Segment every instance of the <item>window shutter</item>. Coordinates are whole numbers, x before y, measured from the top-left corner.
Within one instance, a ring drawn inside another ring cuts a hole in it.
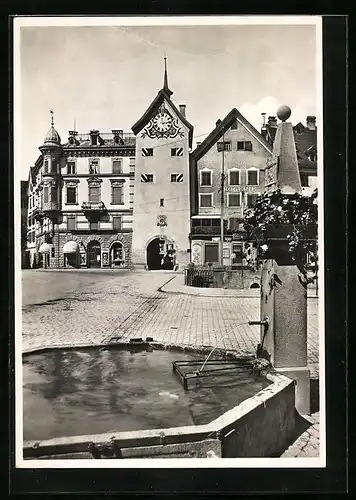
[[[94,203],[98,203],[100,200],[100,189],[101,188],[92,186],[93,187],[89,187],[89,202]]]
[[[123,204],[123,191],[122,186],[113,186],[112,189],[112,203],[115,204]]]
[[[119,160],[113,160],[112,163],[113,173],[117,174],[121,174],[122,172],[122,162],[119,158]]]

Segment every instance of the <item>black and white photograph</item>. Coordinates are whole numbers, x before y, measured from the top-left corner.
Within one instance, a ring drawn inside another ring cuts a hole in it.
[[[15,252],[16,468],[151,468],[326,467],[324,310],[322,24],[320,16],[73,17],[21,16],[14,19],[14,148]]]

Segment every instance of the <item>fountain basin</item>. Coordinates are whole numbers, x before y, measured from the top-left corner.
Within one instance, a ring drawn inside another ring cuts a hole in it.
[[[115,458],[155,456],[206,456],[207,451],[214,450],[215,456],[230,457],[278,456],[289,445],[295,430],[294,382],[288,378],[271,371],[253,373],[251,358],[240,358],[233,352],[218,351],[215,356],[239,359],[236,376],[210,377],[197,380],[195,387],[185,390],[172,372],[172,360],[204,360],[210,349],[179,349],[168,349],[157,343],[134,345],[120,344],[100,349],[92,347],[68,350],[62,349],[33,354],[24,358],[24,369],[27,373],[24,388],[24,458],[93,458],[93,448],[101,458]],[[86,371],[80,368],[81,364],[86,367]],[[47,425],[43,415],[47,417]]]

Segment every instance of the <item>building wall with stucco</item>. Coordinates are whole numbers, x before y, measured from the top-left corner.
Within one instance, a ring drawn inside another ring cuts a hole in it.
[[[177,137],[153,138],[141,131],[136,135],[136,156],[134,186],[133,235],[133,265],[147,265],[147,246],[153,239],[162,238],[172,243],[176,252],[176,263],[183,267],[189,260],[189,230],[190,226],[189,181],[189,157],[188,128],[179,118],[166,100],[165,106],[176,120],[176,125],[181,132]],[[146,174],[153,175],[153,182],[143,182]],[[181,182],[172,182],[172,174],[181,176]],[[145,156],[145,151],[151,148],[153,152],[152,156]],[[172,156],[172,148],[179,150],[179,155]]]

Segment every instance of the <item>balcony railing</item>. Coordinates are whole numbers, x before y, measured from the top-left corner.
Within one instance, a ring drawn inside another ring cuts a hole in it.
[[[101,201],[102,202],[83,202],[81,207],[83,211],[88,212],[102,212],[106,210],[105,204]]]

